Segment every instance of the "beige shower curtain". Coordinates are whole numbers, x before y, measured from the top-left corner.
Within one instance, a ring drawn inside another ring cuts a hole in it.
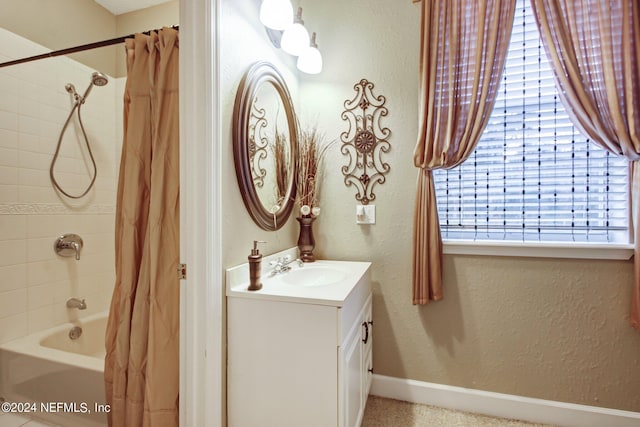
[[[418,141],[414,153],[414,163],[419,169],[417,197],[414,217],[413,304],[426,304],[431,300],[442,300],[442,245],[432,170],[440,168],[452,168],[463,162],[473,152],[491,114],[507,54],[515,8],[515,0],[431,0],[422,2],[421,46],[420,61],[420,109]]]
[[[632,291],[631,324],[640,332],[640,4],[640,0],[532,0],[532,5],[546,52],[554,69],[559,96],[574,125],[593,141],[614,154],[623,156],[631,162],[630,183],[631,193],[630,202],[635,244],[635,278]]]
[[[125,42],[128,74],[124,98],[124,137],[119,175],[116,214],[116,280],[107,327],[105,371],[106,401],[111,405],[110,426],[178,426],[179,376],[179,283],[176,273],[179,256],[179,132],[178,109],[178,32],[166,27],[148,36],[139,34]]]

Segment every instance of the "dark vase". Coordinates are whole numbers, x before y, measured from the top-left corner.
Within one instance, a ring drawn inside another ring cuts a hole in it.
[[[298,241],[298,246],[300,253],[300,259],[304,262],[314,262],[315,258],[312,252],[315,246],[315,243],[312,230],[312,224],[316,217],[298,217],[296,218],[300,225],[300,231]]]

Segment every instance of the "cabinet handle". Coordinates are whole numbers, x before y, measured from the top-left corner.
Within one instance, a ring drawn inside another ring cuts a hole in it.
[[[368,371],[369,373],[373,374],[374,370],[373,372],[373,368],[369,368]]]
[[[363,340],[362,338],[362,340],[365,345],[368,341],[369,337],[369,327],[368,322],[363,322],[362,325],[364,326],[365,330],[365,336]]]

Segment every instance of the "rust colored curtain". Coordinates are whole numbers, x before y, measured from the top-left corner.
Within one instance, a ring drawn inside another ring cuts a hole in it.
[[[416,205],[414,217],[413,304],[426,304],[431,300],[439,300],[443,298],[442,271],[442,245],[432,170],[440,168],[452,168],[462,163],[473,151],[485,127],[493,108],[508,49],[515,8],[515,0],[435,0],[422,2],[420,73],[420,109],[418,141],[414,153],[414,165],[419,168]]]
[[[106,335],[105,385],[107,403],[111,405],[109,426],[178,426],[179,374],[179,283],[176,272],[179,256],[179,132],[178,109],[178,34],[174,29],[165,28],[148,36],[140,34],[125,41],[128,73],[124,98],[124,137],[119,175],[116,212],[116,281],[111,304]]]
[[[552,64],[560,97],[565,108],[576,127],[595,143],[615,154],[623,156],[632,163],[630,177],[632,217],[635,237],[635,276],[632,300],[631,324],[640,331],[640,200],[640,179],[637,162],[640,158],[640,2],[636,0],[532,0],[532,4],[544,46]]]

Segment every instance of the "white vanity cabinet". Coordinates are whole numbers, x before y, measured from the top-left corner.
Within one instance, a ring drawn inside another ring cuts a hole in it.
[[[302,427],[358,427],[361,422],[371,381],[372,355],[371,290],[369,263],[335,262],[349,272],[349,278],[344,281],[340,292],[323,297],[322,285],[297,295],[293,289],[290,296],[280,288],[272,293],[267,282],[261,291],[250,292],[241,287],[227,286],[227,368],[227,418],[229,427]]]

